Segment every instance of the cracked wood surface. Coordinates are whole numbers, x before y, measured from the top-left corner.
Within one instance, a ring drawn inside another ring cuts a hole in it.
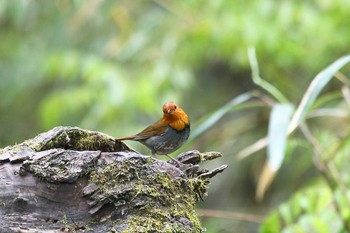
[[[206,190],[210,178],[223,171],[228,166],[224,165],[210,171],[199,166],[200,162],[221,157],[221,153],[215,152],[200,153],[196,150],[185,152],[176,157],[185,166],[178,167],[174,164],[141,154],[133,150],[126,145],[103,133],[85,130],[75,127],[57,127],[21,144],[0,149],[0,232],[137,232],[201,232],[202,228],[194,209],[196,203],[206,195]]]

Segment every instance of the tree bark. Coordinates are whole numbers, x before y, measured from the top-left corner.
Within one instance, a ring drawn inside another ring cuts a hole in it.
[[[201,153],[197,151],[191,151],[180,154],[176,159],[185,164],[182,166],[140,154],[112,137],[102,133],[85,130],[75,127],[57,127],[20,144],[0,149],[0,233],[21,232],[25,233],[44,232],[153,232],[202,232],[202,228],[194,209],[195,205],[206,193],[207,186],[210,178],[223,171],[228,166],[224,165],[211,171],[198,167],[199,162],[221,157],[220,153],[215,152]]]

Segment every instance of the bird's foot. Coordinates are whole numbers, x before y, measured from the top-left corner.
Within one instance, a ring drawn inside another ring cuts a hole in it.
[[[168,155],[167,153],[166,156],[171,159],[171,161],[172,161],[178,165],[178,167],[184,167],[184,166],[188,167],[189,165],[190,164],[185,164]]]

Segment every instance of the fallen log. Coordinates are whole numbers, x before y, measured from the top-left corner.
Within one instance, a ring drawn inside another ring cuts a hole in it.
[[[143,155],[133,150],[126,145],[103,133],[85,130],[75,127],[57,127],[20,144],[0,149],[0,233],[21,232],[25,233],[44,232],[155,232],[202,232],[203,230],[194,208],[196,203],[206,195],[206,191],[210,178],[223,171],[227,166],[223,165],[211,171],[198,167],[200,162],[221,157],[221,153],[215,152],[201,153],[195,150],[182,153],[175,158],[183,164],[183,166],[160,160],[150,156]]]

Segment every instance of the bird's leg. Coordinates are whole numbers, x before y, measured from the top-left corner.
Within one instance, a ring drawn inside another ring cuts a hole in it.
[[[182,163],[174,158],[173,158],[167,154],[164,154],[174,162],[178,164],[180,166],[186,165]]]

